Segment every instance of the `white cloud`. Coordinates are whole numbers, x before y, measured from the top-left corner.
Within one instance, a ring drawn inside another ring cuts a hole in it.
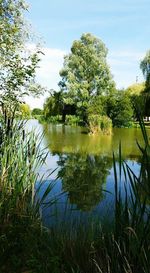
[[[41,60],[39,64],[39,68],[37,70],[37,81],[43,86],[49,89],[53,89],[58,90],[58,83],[60,79],[59,74],[60,69],[64,66],[63,65],[64,56],[66,53],[66,51],[58,49],[52,48],[45,48],[47,47],[41,49],[41,50],[44,54],[45,55],[41,55]],[[38,99],[34,99],[31,97],[29,97],[25,99],[28,104],[29,104],[31,108],[39,107],[41,108],[47,96],[47,94],[45,94]],[[30,51],[35,49],[35,45],[31,44],[33,45],[27,45]]]
[[[64,56],[66,53],[65,51],[57,49],[46,48],[42,50],[45,55],[42,58],[42,59],[39,65],[39,69],[37,71],[37,79],[49,88],[58,89],[57,85],[60,78],[59,77],[59,72],[63,65],[63,62]]]
[[[120,50],[116,51],[110,51],[108,58],[108,62],[110,66],[112,74],[113,74],[114,78],[115,81],[118,88],[125,88],[127,87],[136,81],[137,77],[139,82],[143,81],[143,76],[140,69],[140,62],[143,58],[144,56],[144,52],[138,52],[131,50]]]
[[[138,52],[131,50],[120,50],[116,51],[109,51],[108,60],[114,79],[118,88],[125,88],[136,81],[137,75],[139,82],[143,81],[143,77],[139,67],[141,59],[144,57],[144,52]],[[53,89],[58,90],[58,83],[60,79],[59,74],[60,69],[63,67],[63,63],[64,57],[68,52],[60,49],[50,48],[45,48],[42,49],[43,54],[39,66],[37,70],[37,81],[43,86],[49,89]],[[40,107],[41,109],[47,95],[45,94],[38,99],[34,99],[30,97],[26,98],[26,102],[30,105],[31,108]],[[28,48],[31,50],[36,47],[33,45],[28,45]]]
[[[138,61],[142,58],[144,57],[144,52],[141,52],[137,51],[137,52],[134,50],[135,51],[131,50],[120,50],[116,51],[111,51],[109,55],[110,55],[111,58],[118,58],[118,57],[123,59],[127,59],[129,61]]]

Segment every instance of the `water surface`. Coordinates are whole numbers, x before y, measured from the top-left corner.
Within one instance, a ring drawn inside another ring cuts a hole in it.
[[[111,217],[113,215],[114,203],[114,189],[113,156],[113,151],[118,160],[119,143],[121,143],[122,159],[131,167],[134,172],[138,175],[140,168],[141,155],[136,141],[143,146],[143,140],[141,132],[139,128],[123,129],[113,129],[112,135],[88,135],[85,128],[60,125],[53,125],[49,124],[41,125],[36,121],[30,121],[30,127],[32,125],[37,128],[39,132],[44,132],[44,137],[43,144],[49,151],[47,160],[47,164],[40,169],[41,174],[55,170],[55,171],[46,181],[41,189],[40,195],[50,183],[53,182],[54,186],[49,197],[50,199],[55,196],[58,200],[56,204],[42,210],[44,223],[48,226],[55,221],[66,222],[75,221],[79,218],[85,222],[91,215],[100,218]],[[121,182],[120,186],[123,194],[124,189]],[[150,130],[148,130],[148,134],[150,137]],[[122,175],[122,181],[124,179]]]

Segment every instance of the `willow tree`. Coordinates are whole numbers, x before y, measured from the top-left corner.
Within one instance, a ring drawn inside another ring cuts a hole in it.
[[[87,111],[91,98],[98,96],[102,96],[110,93],[114,86],[111,73],[106,59],[108,51],[104,44],[101,40],[89,33],[81,35],[80,40],[75,40],[71,48],[71,53],[65,56],[63,69],[60,71],[61,81],[58,83],[62,90],[66,93],[64,97],[64,101],[66,104],[75,105],[82,115],[83,119],[87,120]]]
[[[144,58],[141,62],[140,67],[143,73],[145,80],[145,89],[143,94],[145,103],[145,108],[144,115],[146,116],[150,116],[150,49],[146,54]]]
[[[145,100],[144,96],[145,92],[145,83],[143,82],[141,83],[135,83],[131,85],[127,88],[125,93],[130,97],[131,102],[133,106],[134,116],[134,118],[138,119],[138,112],[143,116],[145,112]]]
[[[150,92],[150,50],[148,51],[147,52],[144,58],[141,62],[140,67],[142,71],[145,78],[146,84],[146,88],[148,88]]]

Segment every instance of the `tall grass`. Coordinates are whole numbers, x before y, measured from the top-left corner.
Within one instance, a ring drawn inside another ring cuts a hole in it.
[[[37,167],[44,162],[44,158],[35,139],[34,135],[29,135],[25,137],[23,129],[19,129],[18,135],[18,127],[13,129],[13,134],[3,134],[1,138],[1,161],[0,170],[1,174],[0,187],[0,272],[27,272],[78,273],[150,273],[150,210],[149,205],[150,183],[150,146],[148,137],[142,120],[140,118],[140,124],[144,142],[144,148],[138,144],[142,157],[140,174],[137,176],[122,158],[121,149],[121,143],[119,149],[119,163],[113,154],[115,197],[113,222],[108,219],[109,227],[106,222],[99,222],[91,220],[88,225],[71,225],[70,229],[62,224],[62,228],[51,227],[49,230],[43,227],[40,220],[39,209],[44,202],[45,198],[52,188],[49,186],[41,199],[37,201],[37,196],[34,189],[34,184],[37,179]],[[122,193],[120,185],[124,187],[124,196]],[[42,184],[40,182],[39,191]]]
[[[150,197],[149,193],[150,181],[150,152],[149,154],[150,145],[143,121],[140,118],[140,125],[145,145],[143,148],[138,144],[142,157],[141,170],[139,176],[137,177],[127,163],[122,161],[121,152],[121,145],[119,151],[119,173],[117,173],[117,169],[115,155],[113,159],[114,165],[115,199],[115,213],[113,229],[111,233],[105,233],[105,230],[102,231],[103,235],[100,239],[101,248],[103,249],[103,261],[98,257],[95,263],[99,272],[116,272],[125,273],[130,272],[134,273],[138,272],[143,273],[150,272],[150,208],[148,202]],[[119,185],[122,175],[121,175],[123,171],[125,181],[124,182],[125,197],[122,197]]]
[[[46,205],[45,200],[52,188],[51,184],[47,187],[40,200],[37,199],[38,192],[40,189],[42,183],[44,183],[43,179],[39,177],[38,172],[40,166],[44,164],[47,156],[45,149],[41,149],[41,143],[42,137],[37,139],[37,136],[32,132],[29,133],[25,132],[25,125],[23,121],[13,121],[11,127],[5,120],[1,119],[0,130],[0,272],[15,272],[24,265],[25,266],[29,256],[32,254],[32,245],[30,246],[31,233],[35,231],[39,233],[41,232],[41,227],[40,206]],[[35,184],[38,179],[39,185],[36,192],[35,189]],[[29,255],[26,254],[31,251]]]
[[[88,121],[88,126],[89,132],[93,134],[97,133],[101,133],[99,132],[110,135],[112,132],[112,123],[111,119],[106,116],[103,116],[91,114],[90,116],[89,114]]]

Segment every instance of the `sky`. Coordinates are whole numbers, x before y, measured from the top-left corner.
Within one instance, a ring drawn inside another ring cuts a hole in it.
[[[144,81],[140,68],[140,62],[150,48],[150,31],[149,20],[150,0],[66,0],[28,0],[29,10],[25,17],[31,22],[32,30],[38,37],[38,38],[41,43],[44,54],[37,70],[37,81],[42,85],[50,89],[58,90],[58,83],[60,79],[59,74],[60,69],[63,67],[63,59],[65,54],[69,53],[73,41],[79,39],[83,33],[90,33],[101,39],[105,44],[108,49],[108,54],[107,61],[110,67],[111,72],[116,83],[117,88],[125,88],[136,82],[136,78],[140,82]],[[27,102],[32,108],[37,107],[41,108],[47,95],[37,99],[30,98],[26,99]]]

